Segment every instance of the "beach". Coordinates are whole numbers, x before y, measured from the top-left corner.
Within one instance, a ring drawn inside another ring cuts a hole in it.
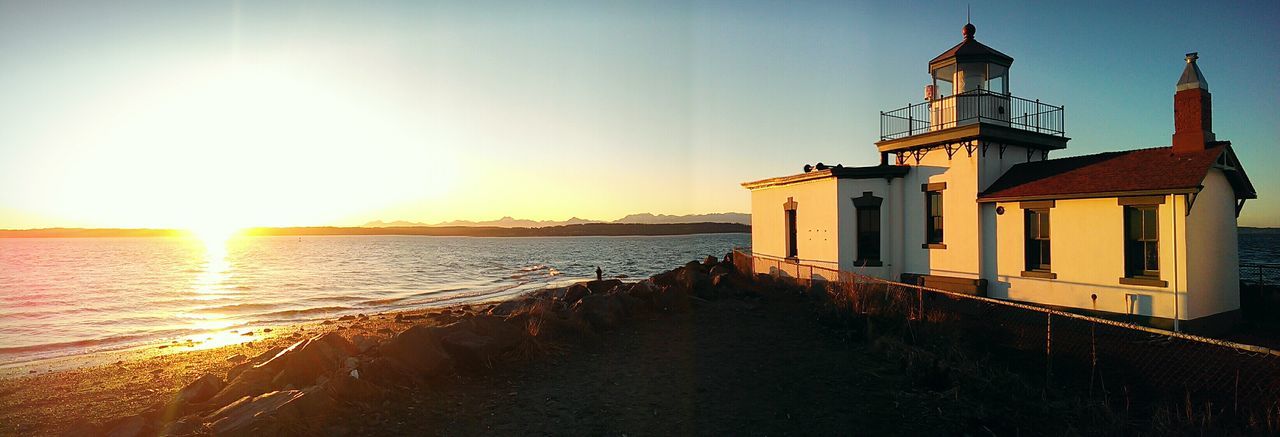
[[[813,299],[791,287],[753,281],[727,263],[708,259],[634,283],[594,281],[539,291],[500,303],[352,317],[271,330],[250,343],[154,356],[142,351],[111,364],[14,377],[0,381],[0,432],[6,435],[395,435],[556,434],[560,435],[777,434],[834,434],[902,430],[933,433],[967,430],[1029,431],[1110,424],[1084,417],[1096,405],[1080,402],[1074,393],[1044,392],[1035,379],[982,365],[957,366],[942,390],[919,368],[940,365],[936,353],[855,331],[819,316]],[[1035,406],[1007,402],[1007,397],[1045,396],[1050,402]],[[539,320],[540,329],[524,330],[530,320]],[[1008,386],[996,391],[983,389],[994,382]]]

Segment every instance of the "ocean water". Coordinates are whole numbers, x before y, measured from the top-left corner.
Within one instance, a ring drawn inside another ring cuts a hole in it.
[[[531,290],[591,278],[598,264],[608,277],[642,278],[709,255],[722,256],[736,246],[749,246],[748,234],[708,234],[687,236],[496,238],[393,236],[240,237],[219,245],[183,238],[100,238],[0,239],[0,367],[39,359],[179,340],[184,347],[212,347],[252,339],[238,334],[242,331],[359,313],[372,313],[496,299]],[[1241,263],[1280,263],[1280,234],[1240,234]],[[1256,277],[1256,270],[1249,270],[1247,280]],[[197,343],[185,346],[187,338]]]
[[[239,237],[221,244],[187,238],[86,238],[0,239],[0,366],[38,359],[131,347],[146,343],[194,340],[196,347],[210,347],[253,338],[237,335],[240,331],[359,313],[371,313],[497,299],[521,292],[594,277],[595,266],[601,266],[607,277],[643,278],[710,255],[720,257],[736,246],[749,246],[749,234],[708,234],[679,236],[499,238],[397,236]]]

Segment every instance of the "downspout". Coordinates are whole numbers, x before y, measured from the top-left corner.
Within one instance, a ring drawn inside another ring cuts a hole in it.
[[[1173,276],[1172,280],[1173,286],[1173,293],[1175,314],[1173,327],[1175,332],[1180,332],[1180,306],[1178,296],[1178,248],[1177,241],[1178,239],[1176,201],[1178,196],[1175,194],[1170,194],[1171,206],[1170,210],[1171,214],[1171,224],[1173,233],[1172,237],[1173,243]]]

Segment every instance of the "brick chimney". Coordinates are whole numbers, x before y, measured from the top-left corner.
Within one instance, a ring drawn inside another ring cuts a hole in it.
[[[1211,94],[1208,89],[1208,85],[1196,63],[1199,54],[1193,52],[1186,55],[1186,66],[1177,84],[1174,99],[1175,132],[1172,137],[1172,149],[1174,153],[1189,153],[1204,150],[1207,143],[1216,140],[1212,128]]]

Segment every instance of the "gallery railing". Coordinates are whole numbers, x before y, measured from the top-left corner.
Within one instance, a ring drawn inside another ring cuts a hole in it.
[[[996,124],[1034,132],[1058,136],[1065,135],[1064,106],[1057,106],[1005,94],[980,89],[909,105],[895,110],[881,112],[880,123],[881,140],[891,140],[976,123]]]

